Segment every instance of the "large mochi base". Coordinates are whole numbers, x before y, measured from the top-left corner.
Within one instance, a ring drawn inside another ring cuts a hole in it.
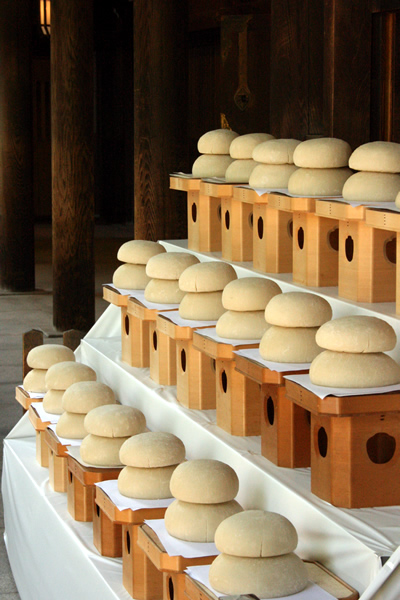
[[[176,465],[171,466],[150,468],[139,468],[126,466],[121,472],[118,478],[118,489],[121,494],[128,497],[142,499],[155,499],[168,498],[172,497],[170,490],[170,479]]]
[[[119,452],[122,445],[128,438],[127,437],[115,438],[108,438],[89,434],[84,438],[80,447],[80,453],[82,460],[89,464],[97,466],[120,466]]]
[[[311,328],[293,328],[287,327],[271,326],[265,333],[261,340],[259,348],[260,354],[263,359],[267,361],[283,363],[310,363],[322,350],[317,344],[315,340],[316,333],[318,329],[317,327]]]

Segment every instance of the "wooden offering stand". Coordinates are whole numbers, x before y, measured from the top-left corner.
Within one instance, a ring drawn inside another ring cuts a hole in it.
[[[372,208],[365,211],[365,221],[366,225],[378,230],[382,230],[388,232],[382,249],[382,245],[378,248],[391,262],[395,261],[395,281],[396,313],[400,315],[400,260],[399,256],[400,248],[400,213],[393,211]]]
[[[122,467],[114,468],[88,467],[84,466],[70,455],[67,455],[67,466],[68,470],[67,483],[67,503],[68,511],[73,518],[77,521],[90,522],[93,520],[93,509],[95,490],[95,483],[111,479],[117,479]]]
[[[123,580],[123,585],[132,597],[138,600],[159,600],[162,596],[162,576],[137,543],[138,529],[143,524],[145,519],[154,519],[163,518],[166,508],[146,508],[135,510],[129,509],[119,510],[105,492],[96,485],[93,518],[93,538],[94,544],[102,556],[117,557],[122,556]]]
[[[236,370],[236,356],[233,351],[248,348],[255,348],[259,344],[240,344],[240,339],[235,347],[229,343],[222,343],[204,336],[201,332],[193,332],[193,347],[215,360],[216,370],[216,411],[217,425],[222,429],[233,435],[244,436],[260,435],[261,430],[260,417],[260,391],[257,383]]]
[[[278,466],[289,468],[306,467],[310,466],[310,413],[305,409],[291,402],[286,395],[284,375],[295,373],[293,371],[277,372],[269,369],[256,361],[241,355],[236,355],[236,370],[257,383],[261,386],[260,394],[261,414],[261,454],[266,458]],[[308,371],[296,371],[295,374],[304,373]]]
[[[15,398],[25,411],[27,411],[32,402],[42,402],[44,395],[40,398],[36,397],[37,398],[31,397],[30,393],[25,390],[22,386],[16,386],[15,391]]]
[[[132,353],[129,318],[127,310],[129,295],[121,294],[117,289],[112,286],[107,284],[108,285],[103,285],[103,299],[116,306],[121,308],[121,360],[132,366]]]
[[[187,211],[188,233],[188,248],[197,251],[221,251],[220,205],[220,202],[206,195],[201,192],[201,179],[182,177],[174,175],[170,177],[170,189],[187,192]]]
[[[311,412],[311,491],[318,496],[336,506],[347,508],[371,507],[396,505],[400,503],[400,479],[398,475],[400,459],[400,392],[354,396],[331,396],[321,399],[313,393],[297,383],[286,380],[287,395],[291,401]]]
[[[31,404],[28,410],[29,419],[35,429],[36,433],[36,459],[40,466],[47,468],[49,467],[49,456],[48,449],[47,445],[45,441],[45,429],[52,423],[49,421],[43,422],[36,411],[35,407]]]
[[[234,185],[225,183],[213,183],[202,181],[200,191],[207,197],[214,198],[220,202],[221,212],[220,223],[221,221],[221,248],[222,258],[231,261],[251,261],[253,257],[252,243],[253,237],[253,212],[251,204],[245,204],[234,198]]]
[[[132,358],[135,353],[134,366],[150,366],[150,377],[156,382],[162,385],[176,385],[176,350],[175,341],[164,333],[157,330],[157,316],[159,312],[165,312],[171,310],[176,310],[176,306],[169,309],[153,309],[145,307],[136,297],[131,297],[128,304],[128,314],[132,317],[130,320],[130,332],[132,344]],[[136,344],[136,353],[133,349]]]
[[[69,446],[62,444],[52,429],[47,428],[44,432],[44,439],[48,449],[49,483],[53,490],[60,493],[67,492],[68,471],[67,462],[67,453]]]
[[[292,273],[292,215],[287,212],[271,207],[269,203],[270,193],[265,193],[260,197],[254,189],[239,187],[234,187],[233,194],[234,199],[246,204],[252,205],[253,215],[253,268],[266,273]]]
[[[354,301],[373,303],[394,301],[396,292],[395,277],[396,273],[395,256],[395,235],[385,230],[372,227],[365,223],[366,206],[353,207],[347,203],[324,200],[316,202],[316,214],[320,216],[339,220],[339,257],[338,290],[339,297],[346,298]]]
[[[320,563],[316,562],[304,561],[308,574],[308,579],[316,584],[330,594],[337,600],[358,600],[359,596],[357,591],[332,573]],[[218,600],[218,597],[208,588],[201,583],[193,579],[186,573],[185,584],[185,596],[190,600]]]
[[[176,345],[176,372],[177,398],[180,403],[189,408],[201,410],[212,409],[216,409],[215,368],[215,361],[207,355],[196,349],[193,345],[193,334],[195,330],[191,326],[183,327],[176,324],[169,318],[165,315],[157,315],[157,330],[165,334],[175,341]],[[202,329],[200,326],[195,329]],[[171,319],[173,314],[171,311]]]
[[[162,596],[163,600],[185,600],[185,581],[186,575],[183,571],[189,566],[210,564],[215,559],[215,555],[193,558],[186,558],[182,556],[171,556],[167,553],[156,533],[147,525],[145,524],[139,527],[137,542],[150,560],[162,576],[163,582],[163,592]]]
[[[293,197],[272,193],[270,196],[269,205],[281,211],[290,212],[293,216],[293,281],[304,285],[316,287],[327,286],[336,286],[338,282],[338,224],[336,220],[315,214],[316,199],[312,198]]]

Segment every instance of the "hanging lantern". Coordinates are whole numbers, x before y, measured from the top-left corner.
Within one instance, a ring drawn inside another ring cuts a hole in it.
[[[50,37],[51,7],[51,0],[40,0],[40,23],[43,34]]]

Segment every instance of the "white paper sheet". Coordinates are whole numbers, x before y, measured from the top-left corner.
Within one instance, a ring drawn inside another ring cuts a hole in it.
[[[117,469],[124,466],[123,464],[113,466],[103,465],[95,465],[87,463],[81,458],[80,451],[80,445],[78,446],[69,446],[67,452],[69,455],[79,462],[82,466],[90,468],[107,469]]]
[[[181,172],[174,172],[169,174],[170,177],[179,177],[185,179],[193,179],[193,175],[191,174],[192,173],[188,174]]]
[[[138,499],[134,498],[129,498],[120,494],[118,490],[118,479],[96,483],[95,485],[102,489],[120,511],[127,509],[129,509],[133,511],[143,509],[147,509],[167,507],[174,501],[174,498],[151,500]]]
[[[306,195],[307,196],[302,196],[297,194],[293,194],[289,193],[287,188],[254,188],[248,185],[241,185],[237,187],[248,189],[252,189],[256,192],[258,196],[261,196],[268,193],[272,193],[281,194],[289,197],[300,198],[304,198],[327,199],[334,200],[342,198],[341,196],[332,196],[326,197]]]
[[[48,426],[48,429],[51,429],[54,433],[61,444],[65,446],[80,446],[82,442],[82,439],[70,439],[61,437],[57,435],[56,430],[56,424],[52,424]]]
[[[117,288],[114,284],[110,283],[105,283],[107,284],[102,284],[103,286],[107,285],[107,286],[112,288],[118,292],[122,295],[127,296],[135,295],[138,291],[142,291],[141,290],[129,289],[121,288]]]
[[[250,348],[236,351],[233,353],[248,358],[267,368],[272,371],[278,372],[279,373],[287,371],[297,371],[308,370],[310,366],[310,363],[280,363],[269,361],[264,360],[261,356],[258,348]]]
[[[279,600],[336,600],[333,596],[314,583],[309,581],[306,589],[299,593],[290,595],[291,596],[280,597]],[[209,582],[209,575],[210,565],[203,565],[199,566],[189,567],[184,571],[193,579],[201,583],[207,588],[211,590],[211,592],[219,598],[227,595],[222,593],[221,593],[212,588]],[[259,599],[262,600],[272,600],[270,599]]]
[[[43,408],[43,403],[41,402],[34,402],[30,404],[34,408],[42,422],[48,422],[53,424],[57,423],[61,415],[57,415],[50,413],[46,412]]]
[[[220,343],[228,344],[234,346],[238,346],[251,344],[255,344],[259,345],[261,339],[255,339],[243,340],[224,338],[219,337],[216,333],[216,328],[208,328],[203,331],[198,332],[203,336],[213,340]]]
[[[145,520],[145,523],[156,533],[165,549],[170,556],[182,556],[186,558],[193,558],[218,555],[219,553],[214,543],[201,543],[187,542],[173,537],[166,531],[164,519],[156,519],[154,520]]]
[[[194,329],[201,327],[201,328],[210,327],[215,327],[217,321],[204,321],[190,320],[181,318],[178,311],[168,311],[166,312],[161,312],[158,314],[165,316],[175,324],[181,327],[190,327]]]
[[[22,383],[21,385],[17,386],[22,389],[30,398],[35,399],[43,399],[45,393],[31,392],[27,391],[24,387]]]
[[[173,310],[179,308],[179,304],[162,304],[150,302],[145,299],[144,294],[144,290],[140,290],[130,295],[135,298],[142,304],[147,308],[151,309],[155,309],[159,311],[167,311],[168,309]]]
[[[298,375],[288,375],[284,378],[296,382],[322,399],[330,395],[341,397],[346,396],[356,396],[374,394],[379,394],[400,391],[400,384],[379,387],[377,388],[336,388],[313,385],[308,374],[300,374]]]

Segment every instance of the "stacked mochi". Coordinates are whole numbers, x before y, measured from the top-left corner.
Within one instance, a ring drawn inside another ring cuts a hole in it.
[[[113,275],[113,283],[115,287],[125,289],[136,289],[141,290],[145,288],[150,279],[146,274],[146,266],[149,259],[153,256],[166,252],[164,247],[160,244],[156,242],[141,240],[132,240],[123,244],[119,249],[117,256],[118,260],[124,263],[117,268]]]
[[[293,162],[293,154],[295,149],[301,142],[295,139],[274,139],[262,143],[256,147],[253,151],[252,157],[258,164],[252,172],[249,181],[250,186],[254,188],[279,189],[287,189],[289,178],[297,168]]]
[[[116,403],[115,395],[113,391],[110,387],[103,383],[95,381],[80,381],[69,386],[63,394],[61,403],[63,411],[56,426],[56,433],[61,437],[72,439],[83,439],[87,434],[84,424],[84,420],[87,413],[99,406]]]
[[[52,365],[48,370],[45,377],[45,383],[47,391],[43,400],[43,407],[46,412],[53,414],[61,414],[64,410],[62,406],[62,399],[65,392],[70,386],[78,382],[85,381],[96,381],[96,372],[90,367],[81,363],[70,361],[64,361]]]
[[[179,279],[184,270],[190,266],[198,263],[200,261],[194,255],[183,252],[168,252],[170,253],[159,254],[149,259],[146,268],[146,273],[150,280],[146,286],[144,294],[146,301],[163,304],[179,304],[185,294],[179,289]]]
[[[186,541],[197,542],[213,542],[216,529],[223,520],[232,515],[242,511],[242,507],[234,499],[238,492],[239,484],[236,473],[228,464],[212,459],[197,459],[181,463],[173,472],[170,482],[171,495],[176,498],[166,511],[165,516],[165,526],[168,533],[172,536]]]
[[[265,310],[265,319],[270,326],[262,337],[259,348],[260,354],[264,360],[283,363],[309,363],[322,351],[316,340],[317,329],[332,317],[332,310],[330,304],[320,296],[306,292],[289,292],[272,297]]]
[[[43,344],[30,350],[26,357],[27,364],[31,369],[24,378],[23,383],[24,389],[29,392],[44,393],[47,391],[45,380],[47,370],[56,363],[70,361],[75,361],[75,356],[72,350],[66,346],[55,344]]]
[[[257,277],[245,277],[230,282],[224,289],[222,295],[222,303],[223,307],[226,311],[218,320],[216,327],[216,332],[218,336],[222,338],[239,339],[261,339],[268,327],[264,317],[265,309],[271,298],[281,293],[280,287],[273,281],[265,278]]]
[[[239,136],[238,134],[228,129],[218,129],[207,132],[198,139],[198,150],[201,155],[195,160],[192,169],[192,174],[195,178],[218,177],[225,177],[225,172],[234,159],[230,155],[230,146],[232,141]]]
[[[145,417],[141,411],[133,407],[116,404],[110,404],[97,407],[93,409],[85,416],[84,425],[87,434],[84,438],[80,447],[80,455],[83,461],[89,464],[99,466],[120,466],[120,461],[119,454],[122,444],[132,436],[142,433],[146,430],[146,422]]]
[[[248,183],[252,172],[258,163],[252,158],[253,151],[258,145],[270,139],[274,139],[272,135],[265,133],[254,133],[240,136],[234,139],[230,146],[230,156],[235,161],[231,163],[227,169],[225,175],[225,179],[227,183]]]
[[[325,350],[314,359],[311,365],[309,373],[311,382],[317,385],[338,388],[365,388],[392,385],[400,383],[400,366],[389,356],[385,352],[393,349],[396,344],[396,335],[392,327],[384,320],[374,317],[358,315],[339,318],[326,323],[317,331],[316,340],[319,346]]]
[[[364,144],[354,150],[349,159],[349,166],[358,172],[353,174],[346,182],[343,188],[343,198],[348,201],[373,202],[394,202],[400,189],[400,144],[392,142],[377,141]]]
[[[165,432],[145,432],[132,437],[123,443],[120,450],[120,462],[125,465],[118,477],[118,489],[121,494],[130,498],[147,499],[171,498],[170,479],[175,469],[185,458],[185,447],[181,440],[173,434]]]
[[[216,321],[222,315],[225,310],[222,303],[223,290],[225,286],[237,278],[236,272],[230,264],[218,261],[210,261],[193,265],[187,268],[181,275],[179,279],[179,287],[184,296],[180,303],[179,310],[179,314],[181,318],[190,320],[207,321]]]
[[[290,194],[297,196],[341,196],[345,182],[352,175],[352,171],[348,167],[348,162],[351,152],[350,145],[343,140],[336,138],[317,138],[304,141],[296,147],[293,156],[294,163],[298,168],[291,176],[288,183],[288,190]]]
[[[279,598],[298,593],[306,588],[308,579],[306,567],[302,561],[294,552],[297,546],[298,538],[296,530],[288,519],[276,513],[259,510],[247,510],[228,518],[220,524],[215,533],[215,544],[221,553],[210,566],[209,579],[211,586],[220,593],[232,595],[253,594],[259,598]]]

